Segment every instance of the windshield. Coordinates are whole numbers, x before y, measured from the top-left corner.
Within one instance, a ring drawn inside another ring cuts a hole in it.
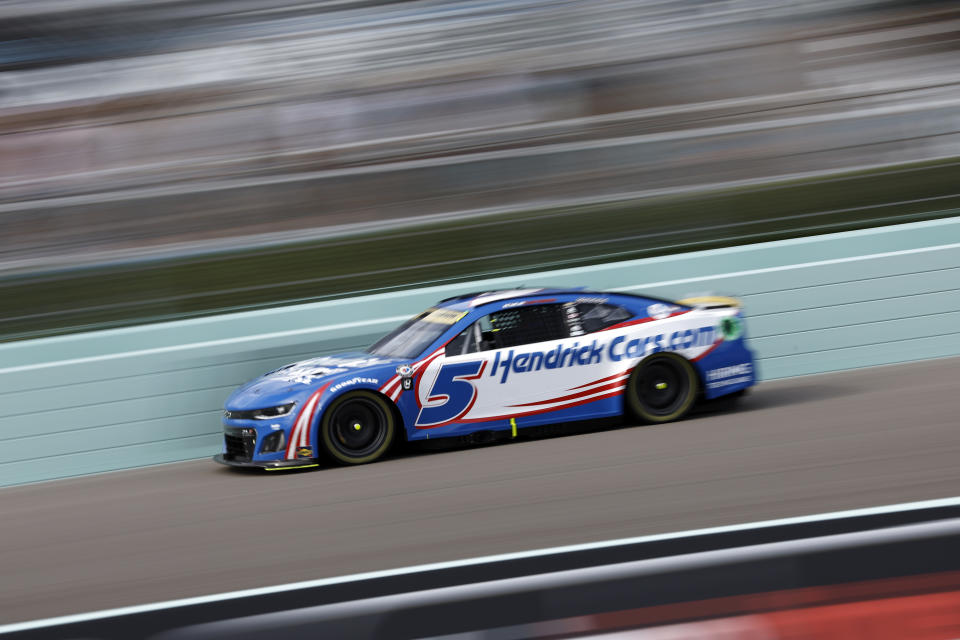
[[[378,341],[367,350],[371,354],[388,357],[405,358],[414,358],[421,354],[424,350],[454,324],[464,316],[467,312],[432,308],[407,321]]]

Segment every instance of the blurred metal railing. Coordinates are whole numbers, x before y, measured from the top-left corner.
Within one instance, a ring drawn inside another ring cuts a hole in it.
[[[254,639],[269,635],[384,639],[401,638],[594,638],[616,633],[640,638],[789,637],[871,630],[882,624],[892,637],[950,637],[960,620],[957,608],[960,573],[958,502],[956,498],[600,542],[308,581],[1,626],[0,633],[15,638],[97,637],[106,640],[140,637],[168,640]],[[913,605],[902,607],[904,597]]]

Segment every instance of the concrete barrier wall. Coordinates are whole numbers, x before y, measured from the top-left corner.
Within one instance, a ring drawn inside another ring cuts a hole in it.
[[[614,289],[672,297],[709,292],[739,295],[745,302],[750,334],[762,380],[960,354],[960,217],[942,220],[585,267],[287,307],[0,345],[0,486],[208,456],[220,448],[220,407],[233,387],[269,369],[305,357],[365,346],[408,316],[449,295],[464,291],[525,285],[584,286],[594,289]]]

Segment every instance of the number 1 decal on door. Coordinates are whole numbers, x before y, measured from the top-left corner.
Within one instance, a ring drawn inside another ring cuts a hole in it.
[[[462,417],[472,408],[477,396],[476,387],[469,381],[480,378],[485,368],[487,361],[469,361],[442,365],[427,396],[427,403],[444,400],[441,404],[422,407],[415,423],[416,428],[427,428],[441,426]]]

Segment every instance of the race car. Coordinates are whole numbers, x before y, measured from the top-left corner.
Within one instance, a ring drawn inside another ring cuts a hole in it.
[[[484,432],[512,438],[525,428],[626,414],[644,423],[665,423],[683,418],[697,401],[740,392],[755,384],[754,358],[747,345],[741,305],[733,298],[705,297],[671,301],[640,295],[553,288],[533,288],[479,292],[448,298],[403,323],[365,351],[323,356],[287,365],[244,384],[226,400],[223,420],[225,447],[214,459],[226,465],[274,470],[318,466],[323,458],[342,464],[365,464],[382,457],[399,437],[408,441],[458,437]]]

